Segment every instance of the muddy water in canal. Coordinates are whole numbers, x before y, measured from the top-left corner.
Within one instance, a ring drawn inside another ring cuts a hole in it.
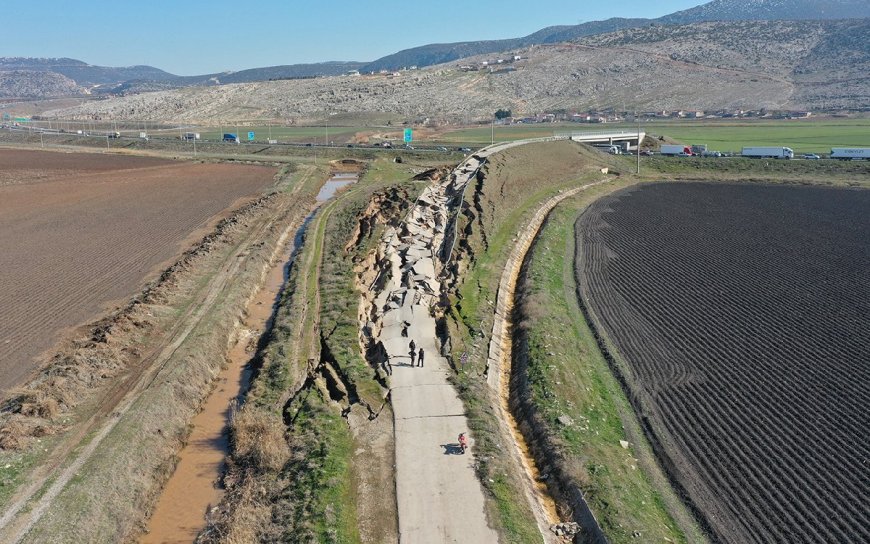
[[[193,428],[187,444],[180,453],[177,467],[167,484],[148,523],[147,533],[139,540],[144,544],[191,544],[205,525],[205,517],[209,509],[221,500],[223,492],[219,484],[229,447],[228,432],[229,410],[234,401],[240,401],[249,386],[250,369],[248,364],[254,355],[257,341],[269,327],[279,295],[286,281],[291,264],[310,220],[314,214],[313,210],[292,238],[286,242],[281,259],[270,270],[262,287],[249,304],[246,317],[240,327],[239,339],[228,353],[228,364],[218,376],[215,388],[204,404],[202,410],[192,421]],[[318,206],[331,198],[341,189],[358,181],[359,174],[355,173],[335,173],[322,187],[317,197]]]

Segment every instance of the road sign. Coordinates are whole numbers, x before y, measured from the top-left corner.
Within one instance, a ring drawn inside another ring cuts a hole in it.
[[[404,131],[404,142],[409,143],[412,141],[413,137],[413,132],[411,128],[405,128]]]
[[[11,115],[8,113],[3,113],[3,115],[2,117],[4,121],[7,121],[11,119]]]
[[[255,138],[255,132],[251,131],[249,131],[248,134],[248,139],[249,141],[253,141]]]
[[[29,122],[30,120],[30,119],[23,117],[18,117],[14,118],[15,123],[16,122]]]

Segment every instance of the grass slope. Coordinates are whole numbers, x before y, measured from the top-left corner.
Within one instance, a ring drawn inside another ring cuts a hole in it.
[[[461,236],[453,256],[459,276],[453,289],[447,323],[453,345],[453,353],[466,355],[453,363],[458,367],[456,384],[467,409],[469,421],[478,454],[478,472],[491,500],[490,505],[506,541],[511,543],[540,542],[540,534],[527,504],[515,469],[503,453],[510,446],[501,443],[497,422],[488,401],[490,392],[484,374],[489,335],[492,328],[496,290],[516,234],[535,211],[538,204],[565,188],[593,178],[598,169],[590,159],[593,153],[569,141],[553,144],[535,144],[523,146],[492,157],[484,171],[485,179],[466,191],[464,209],[459,225]]]
[[[520,313],[526,316],[520,325],[524,345],[517,347],[526,358],[529,389],[540,420],[556,449],[556,454],[566,459],[567,473],[583,491],[586,500],[609,540],[614,543],[633,542],[640,536],[650,542],[685,542],[686,538],[670,514],[660,493],[637,456],[635,440],[622,423],[634,417],[628,403],[599,350],[595,338],[582,317],[576,299],[573,275],[574,222],[586,205],[600,196],[622,187],[626,183],[614,183],[568,199],[554,209],[537,239],[529,259]],[[574,422],[564,425],[558,421],[566,415]]]

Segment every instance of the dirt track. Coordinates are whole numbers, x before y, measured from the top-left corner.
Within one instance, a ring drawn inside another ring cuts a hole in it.
[[[182,251],[186,243],[200,234],[226,210],[270,185],[274,172],[272,168],[214,164],[187,164],[149,158],[91,154],[65,154],[34,151],[0,150],[0,165],[4,166],[0,186],[0,253],[3,257],[0,279],[0,388],[5,389],[22,383],[33,370],[36,357],[56,342],[63,332],[95,317],[114,303],[133,295],[162,265]]]

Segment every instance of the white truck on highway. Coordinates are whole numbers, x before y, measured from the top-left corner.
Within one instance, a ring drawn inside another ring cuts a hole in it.
[[[612,144],[593,144],[594,147],[604,152],[611,154],[617,155],[621,154],[621,150],[619,146]]]
[[[834,159],[847,160],[870,160],[870,148],[832,148],[831,151],[830,157]]]
[[[744,157],[773,158],[791,159],[794,158],[794,153],[792,149],[787,147],[743,147],[741,154]]]
[[[693,153],[691,148],[692,147],[680,144],[675,145],[667,144],[662,144],[660,150],[660,154],[666,156],[678,156],[682,154],[683,156],[692,155]]]

